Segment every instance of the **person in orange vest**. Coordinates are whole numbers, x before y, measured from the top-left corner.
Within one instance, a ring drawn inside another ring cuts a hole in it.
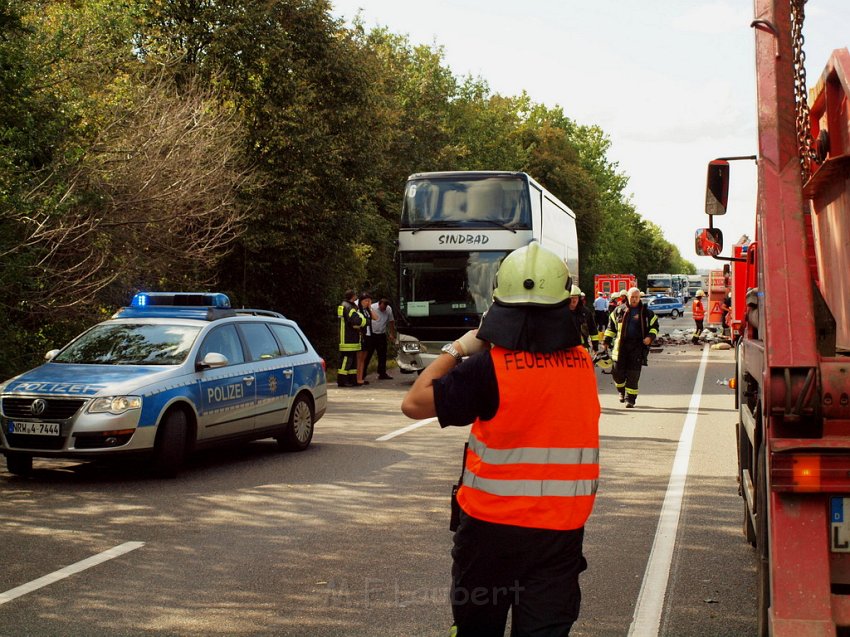
[[[705,295],[704,291],[700,289],[696,293],[694,301],[692,303],[692,314],[696,325],[696,329],[692,338],[692,344],[699,344],[699,338],[704,329],[705,308],[702,302],[702,300]]]
[[[508,254],[498,270],[493,301],[480,326],[443,348],[441,355],[422,372],[402,402],[402,412],[415,420],[437,416],[441,427],[472,425],[464,455],[463,474],[454,499],[451,601],[454,623],[450,634],[458,637],[503,635],[510,609],[513,635],[567,636],[580,608],[579,574],[588,567],[582,552],[584,526],[593,508],[599,475],[599,399],[592,359],[581,343],[580,329],[568,307],[572,282],[565,261],[535,242]]]

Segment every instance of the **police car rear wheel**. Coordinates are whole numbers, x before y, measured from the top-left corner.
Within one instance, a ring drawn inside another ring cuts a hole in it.
[[[188,428],[186,414],[180,409],[168,412],[159,426],[159,430],[157,433],[153,459],[153,469],[156,476],[171,478],[176,477],[183,465],[187,446],[187,434]]]
[[[21,476],[29,476],[32,472],[32,457],[25,454],[15,453],[11,453],[6,456],[7,469],[10,473]]]
[[[672,310],[670,316],[674,319],[679,318],[677,317],[681,314],[680,313],[678,310],[674,309],[675,310]]]
[[[312,407],[308,399],[303,396],[298,396],[291,409],[289,419],[281,436],[276,439],[281,449],[292,451],[303,451],[308,447],[312,439],[314,428],[314,416]]]

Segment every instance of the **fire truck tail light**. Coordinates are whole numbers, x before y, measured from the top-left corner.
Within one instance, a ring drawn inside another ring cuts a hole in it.
[[[794,454],[775,454],[772,459],[771,476],[771,485],[775,491],[804,493],[823,492],[845,492],[850,490],[850,456],[838,455]]]

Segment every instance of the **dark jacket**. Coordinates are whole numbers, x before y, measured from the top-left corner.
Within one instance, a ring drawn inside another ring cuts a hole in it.
[[[366,325],[366,319],[358,310],[355,304],[346,300],[341,303],[337,309],[339,324],[339,351],[359,351],[361,347],[360,331]]]
[[[592,341],[598,341],[598,335],[594,312],[584,304],[580,302],[573,312],[580,330],[582,345],[589,349]]]
[[[653,342],[658,334],[658,319],[654,312],[641,302],[634,309],[627,303],[619,305],[610,316],[608,326],[604,335],[604,342],[607,346],[612,347],[612,359],[617,362],[621,349],[626,349],[642,351],[643,345],[642,340],[648,336]],[[640,318],[641,336],[637,339],[627,339],[623,332],[633,312],[640,312]]]

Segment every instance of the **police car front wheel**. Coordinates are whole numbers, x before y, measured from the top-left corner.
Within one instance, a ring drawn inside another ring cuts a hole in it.
[[[183,465],[187,448],[187,439],[188,427],[186,413],[178,409],[167,413],[160,424],[157,434],[153,457],[153,472],[160,477],[172,478],[176,477]]]
[[[292,405],[288,421],[284,426],[284,430],[281,436],[277,438],[278,445],[282,449],[290,451],[303,451],[308,447],[312,439],[314,428],[314,416],[312,404],[305,396],[299,395]]]
[[[29,476],[32,472],[32,456],[18,453],[8,453],[6,456],[7,469],[10,473],[21,476]]]

